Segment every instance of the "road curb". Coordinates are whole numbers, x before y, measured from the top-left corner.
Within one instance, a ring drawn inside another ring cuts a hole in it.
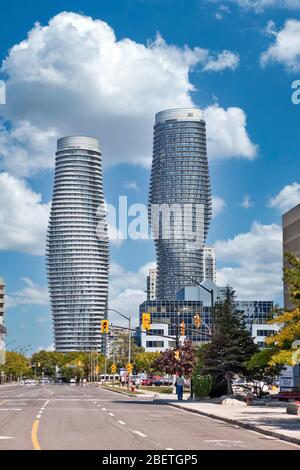
[[[273,437],[291,443],[295,444],[300,445],[300,439],[285,435],[275,431],[268,430],[261,428],[256,425],[247,423],[234,419],[219,416],[209,413],[198,410],[190,409],[190,408],[173,403],[164,402],[163,400],[155,399],[154,402],[170,406],[186,411],[206,417],[236,425],[242,428],[258,432],[258,433]]]
[[[118,390],[116,390],[112,388],[104,386],[101,386],[100,388],[111,391],[117,393],[125,395],[131,397],[136,397],[139,395],[137,394],[132,394],[131,392],[131,394],[124,391]]]

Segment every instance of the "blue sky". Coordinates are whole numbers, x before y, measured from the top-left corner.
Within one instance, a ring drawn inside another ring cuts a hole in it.
[[[128,195],[128,204],[147,202],[153,121],[155,112],[168,107],[191,105],[204,108],[207,122],[209,159],[215,211],[207,243],[216,246],[219,283],[227,282],[235,286],[239,298],[273,299],[281,303],[281,215],[300,200],[299,167],[299,107],[291,102],[292,82],[300,78],[300,1],[245,0],[203,1],[188,0],[66,1],[39,2],[31,0],[24,2],[14,0],[1,6],[0,29],[0,59],[2,63],[0,77],[7,87],[6,105],[0,105],[0,276],[4,277],[7,285],[8,303],[6,322],[9,332],[8,341],[15,339],[18,345],[32,344],[33,349],[52,347],[52,333],[47,294],[43,248],[52,191],[55,139],[70,132],[99,136],[103,143],[105,197],[109,203],[117,204],[119,195]],[[125,240],[121,243],[112,242],[111,305],[137,317],[137,306],[143,300],[147,268],[156,260],[152,241]]]

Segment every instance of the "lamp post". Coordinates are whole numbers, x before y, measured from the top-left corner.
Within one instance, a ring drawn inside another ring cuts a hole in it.
[[[108,308],[107,311],[111,311],[118,314],[119,315],[128,321],[128,328],[129,332],[128,334],[129,338],[128,353],[128,362],[130,365],[131,361],[131,318],[130,316],[128,317],[117,310],[112,308]],[[130,378],[131,374],[129,372],[128,377],[128,388],[130,388]]]
[[[172,305],[174,309],[174,311],[176,315],[176,350],[179,346],[179,322],[180,314],[184,312],[188,312],[189,311],[188,307],[183,307],[177,311],[176,308],[175,304],[171,301],[165,298],[162,299],[164,300]]]
[[[213,289],[209,289],[202,284],[191,276],[183,274],[178,275],[189,279],[198,286],[205,290],[206,292],[210,294],[211,298],[211,309],[212,323],[213,327],[212,332],[213,333],[215,328],[214,307],[214,291]]]

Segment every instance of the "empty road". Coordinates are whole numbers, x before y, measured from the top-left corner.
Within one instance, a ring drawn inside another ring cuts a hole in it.
[[[255,450],[300,450],[297,446],[225,423],[197,415],[164,405],[156,404],[145,398],[133,398],[98,388],[92,385],[56,385],[32,385],[0,386],[0,450],[65,450],[167,450]]]

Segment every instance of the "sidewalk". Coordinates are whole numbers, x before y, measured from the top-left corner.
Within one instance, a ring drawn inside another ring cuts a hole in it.
[[[217,419],[249,429],[290,442],[292,442],[300,445],[300,417],[287,414],[285,407],[267,406],[248,406],[242,407],[226,405],[222,405],[211,402],[204,402],[186,401],[178,402],[172,397],[163,397],[161,393],[159,397],[154,398],[154,402],[176,407],[188,411],[212,418]]]

